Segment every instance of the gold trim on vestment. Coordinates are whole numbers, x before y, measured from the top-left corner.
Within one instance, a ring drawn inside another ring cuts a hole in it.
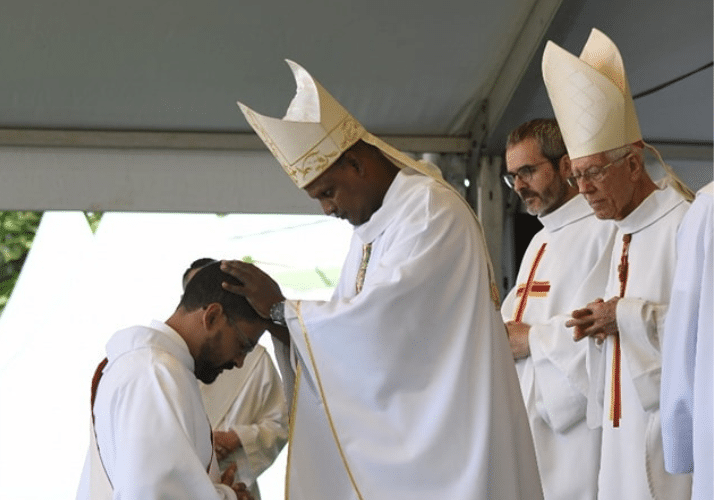
[[[336,161],[339,156],[356,142],[366,131],[355,118],[348,114],[333,127],[327,131],[319,141],[299,157],[291,162],[263,126],[261,120],[262,116],[247,108],[245,112],[247,120],[266,145],[283,169],[298,186],[302,186],[313,172],[318,176]],[[319,123],[304,122],[300,125],[319,125]]]
[[[287,461],[285,481],[285,500],[289,500],[290,473],[292,453],[292,445],[295,419],[297,410],[298,396],[302,370],[298,359],[295,377],[295,381],[293,385],[293,395],[291,405],[291,409],[289,417],[289,424]]]
[[[316,384],[320,394],[327,419],[344,466],[356,494],[359,500],[363,500],[363,497],[356,483],[355,479],[347,461],[344,451],[338,437],[331,414],[322,384],[307,332],[301,312],[301,301],[297,301],[296,306],[296,311],[299,323],[303,333],[311,363],[315,373]],[[294,424],[294,414],[291,423],[291,429]],[[296,387],[296,395],[298,387]]]
[[[372,246],[372,242],[363,244],[363,250],[361,262],[358,271],[356,279],[356,283],[355,287],[356,295],[360,293],[363,287],[366,276],[366,272],[371,254]]]

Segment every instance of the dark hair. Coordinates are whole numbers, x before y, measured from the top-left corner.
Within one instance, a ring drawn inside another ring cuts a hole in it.
[[[188,268],[184,272],[182,278],[182,285],[184,289],[185,289],[192,271],[199,269],[207,265],[218,261],[212,258],[203,257],[205,258],[200,258],[192,262]]]
[[[387,163],[392,163],[383,153],[379,148],[360,139],[346,150],[333,162],[331,166],[337,166],[339,167],[345,165],[345,157],[347,152],[352,152],[361,155],[370,156],[378,162]]]
[[[506,150],[529,138],[534,138],[537,142],[539,146],[541,154],[550,161],[554,168],[558,169],[558,162],[567,152],[559,127],[555,119],[544,119],[540,118],[529,121],[522,124],[512,131],[508,136],[506,146]]]
[[[253,321],[261,321],[261,318],[243,296],[232,293],[223,289],[222,285],[223,281],[233,284],[240,284],[240,281],[220,269],[221,262],[214,261],[200,268],[186,285],[183,295],[178,306],[190,312],[213,303],[220,303],[230,322],[239,319]]]

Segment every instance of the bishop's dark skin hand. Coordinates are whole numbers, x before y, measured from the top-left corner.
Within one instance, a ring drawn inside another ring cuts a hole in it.
[[[221,270],[237,279],[244,285],[235,285],[224,282],[223,288],[233,293],[244,296],[251,305],[260,316],[267,319],[270,317],[270,309],[272,305],[285,299],[278,284],[268,275],[257,267],[252,264],[237,260],[225,260],[221,262]]]
[[[221,269],[242,282],[242,286],[227,283],[223,282],[223,288],[233,293],[245,296],[247,300],[261,317],[269,319],[270,315],[270,307],[274,304],[285,300],[278,284],[267,274],[252,264],[237,260],[221,261]],[[288,328],[275,324],[269,321],[266,328],[273,336],[286,345],[290,344]]]

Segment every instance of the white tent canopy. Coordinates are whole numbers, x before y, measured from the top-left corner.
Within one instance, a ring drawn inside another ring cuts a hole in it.
[[[3,0],[0,19],[0,210],[52,210],[315,214],[320,207],[294,186],[253,133],[235,104],[238,99],[264,114],[281,117],[293,95],[294,83],[283,58],[291,58],[306,67],[366,128],[406,152],[444,154],[442,168],[454,165],[472,180],[468,198],[483,217],[492,255],[501,255],[497,236],[502,226],[494,209],[501,207],[498,175],[505,134],[524,120],[552,115],[540,74],[540,59],[546,38],[577,54],[594,26],[614,39],[623,55],[634,95],[704,66],[712,60],[712,3],[700,1],[542,0],[328,0],[311,2],[218,0],[75,0],[71,2]],[[119,314],[158,314],[175,304],[182,268],[197,256],[262,256],[256,238],[239,240],[221,230],[233,223],[245,230],[247,216],[186,216],[190,224],[166,214],[139,217],[145,234],[130,214],[108,214],[93,237],[80,213],[47,214],[18,286],[0,322],[0,388],[6,404],[23,411],[0,412],[0,486],[17,498],[72,498],[86,439],[86,386],[107,335],[130,320]],[[664,89],[635,100],[646,141],[656,144],[694,189],[712,178],[712,74],[710,67]],[[287,244],[266,245],[281,250],[303,244],[340,257],[345,251],[326,247],[327,237],[293,235]],[[35,431],[43,443],[39,448],[7,444]],[[38,449],[55,462],[37,484]],[[328,239],[344,243],[350,233],[331,228]],[[169,294],[157,288],[166,282],[176,287]],[[329,257],[315,253],[322,266]]]
[[[636,2],[533,0],[430,1],[426,0],[300,2],[219,0],[163,2],[152,0],[50,2],[4,1],[0,25],[0,142],[0,209],[36,209],[312,213],[318,209],[286,180],[281,181],[279,168],[253,134],[234,103],[239,99],[265,115],[282,116],[295,88],[284,57],[300,62],[372,132],[386,137],[397,147],[414,152],[455,153],[470,160],[470,176],[475,177],[477,154],[501,155],[504,133],[525,119],[551,114],[539,71],[544,39],[550,39],[577,53],[594,26],[615,40],[623,54],[633,92],[637,94],[712,62],[712,4],[698,0]],[[711,179],[712,107],[712,68],[636,101],[645,139],[660,145],[676,167],[679,160]]]

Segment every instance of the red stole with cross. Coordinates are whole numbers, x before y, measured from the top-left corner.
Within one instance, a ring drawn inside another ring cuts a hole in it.
[[[610,418],[613,422],[613,427],[619,427],[621,416],[621,353],[619,331],[614,340],[612,370],[611,405]],[[620,298],[624,297],[626,289],[629,269],[628,261],[629,247],[631,239],[631,234],[625,234],[623,237],[623,246],[620,265],[618,267],[618,276],[620,284]]]
[[[514,315],[514,321],[518,322],[522,321],[527,302],[529,296],[541,297],[545,297],[550,289],[550,285],[548,281],[542,282],[534,280],[537,268],[541,261],[547,244],[543,243],[536,255],[531,267],[526,283],[519,285],[516,293],[516,297],[521,297]]]

